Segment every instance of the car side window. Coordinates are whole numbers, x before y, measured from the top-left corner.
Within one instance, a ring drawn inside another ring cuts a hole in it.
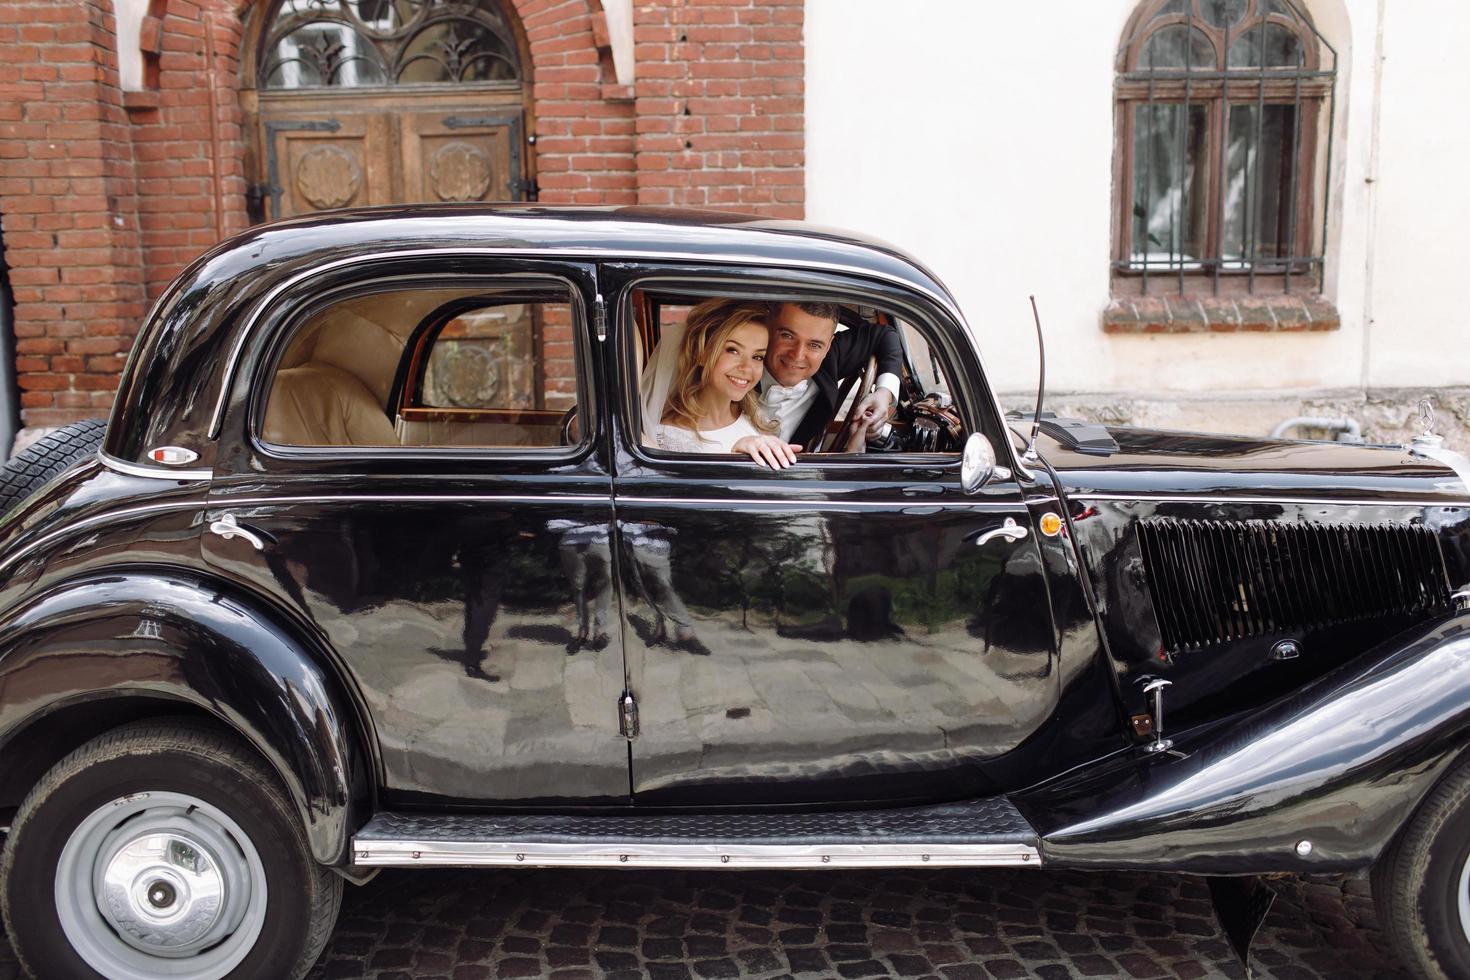
[[[287,341],[272,375],[260,432],[264,442],[285,447],[459,448],[520,450],[559,449],[578,444],[583,436],[574,419],[584,377],[574,325],[579,313],[569,287],[562,283],[511,283],[450,287],[382,290],[328,303],[300,323]]]
[[[719,441],[726,430],[698,426],[669,408],[681,386],[696,402],[711,396],[709,388],[729,388],[728,397],[736,398],[747,374],[755,380],[747,396],[734,403],[737,430],[744,415],[755,427],[803,447],[804,455],[896,452],[958,455],[967,435],[963,412],[957,406],[942,346],[930,342],[931,327],[894,311],[825,296],[750,299],[662,289],[633,289],[631,295],[642,446],[657,453],[693,456],[731,452],[730,439]],[[743,338],[754,356],[750,365],[718,360],[719,349]],[[691,325],[707,344],[689,346]],[[708,363],[698,366],[688,359],[701,351]],[[887,418],[874,417],[886,407]],[[717,372],[714,382],[702,381]]]

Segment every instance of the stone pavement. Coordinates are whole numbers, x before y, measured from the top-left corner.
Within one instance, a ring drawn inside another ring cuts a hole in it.
[[[716,980],[720,978],[972,978],[1159,977],[1244,977],[1213,919],[1205,883],[1197,877],[1134,873],[1041,872],[1032,870],[763,873],[514,870],[385,872],[365,887],[348,889],[336,933],[310,980],[549,977],[559,980]],[[1253,950],[1255,976],[1281,979],[1403,977],[1379,932],[1364,878],[1292,878],[1275,883],[1280,895]]]

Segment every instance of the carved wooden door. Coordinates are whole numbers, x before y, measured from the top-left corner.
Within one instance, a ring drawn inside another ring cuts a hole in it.
[[[535,199],[535,183],[528,171],[528,82],[520,70],[523,42],[501,0],[274,0],[257,11],[262,14],[242,103],[253,129],[251,205],[253,219],[264,220],[328,209],[382,204]]]

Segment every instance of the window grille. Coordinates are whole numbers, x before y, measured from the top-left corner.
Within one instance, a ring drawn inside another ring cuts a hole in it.
[[[1115,292],[1122,281],[1144,294],[1167,285],[1182,294],[1229,291],[1291,291],[1304,285],[1321,290],[1335,99],[1337,53],[1315,27],[1298,0],[1148,0],[1137,9],[1118,53],[1116,94],[1119,167]]]
[[[280,0],[268,13],[258,81],[261,89],[347,88],[409,85],[520,82],[521,72],[517,43],[508,19],[495,1],[455,2],[449,0]]]

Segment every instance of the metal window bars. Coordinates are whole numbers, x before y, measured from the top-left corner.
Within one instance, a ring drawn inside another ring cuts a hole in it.
[[[1296,0],[1148,0],[1136,10],[1117,56],[1118,167],[1118,249],[1113,265],[1116,276],[1136,278],[1144,295],[1162,271],[1181,293],[1209,290],[1218,296],[1223,278],[1243,278],[1247,293],[1255,293],[1259,276],[1268,275],[1287,293],[1305,278],[1322,289],[1336,101],[1337,53]],[[1194,131],[1203,110],[1203,131]],[[1186,242],[1200,246],[1190,255]]]
[[[518,83],[522,76],[517,40],[499,0],[277,0],[264,11],[269,27],[263,32],[257,83],[260,89],[380,87],[413,84]]]

